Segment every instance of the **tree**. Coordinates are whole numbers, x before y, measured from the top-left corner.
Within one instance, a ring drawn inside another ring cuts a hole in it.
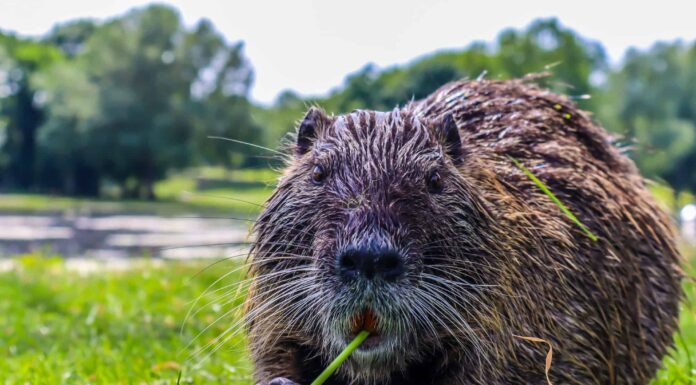
[[[28,189],[34,186],[35,179],[36,137],[37,130],[43,120],[43,115],[41,107],[41,95],[31,86],[30,79],[33,73],[41,70],[62,59],[62,53],[52,46],[30,40],[24,40],[12,35],[0,34],[0,109],[0,116],[2,116],[3,139],[0,151],[2,158],[2,181],[5,188]]]
[[[228,167],[258,165],[258,159],[254,159],[248,148],[232,147],[230,143],[210,137],[221,137],[256,143],[263,137],[262,129],[251,117],[251,105],[248,100],[248,95],[253,79],[253,72],[250,65],[243,55],[243,43],[230,45],[216,32],[210,22],[203,20],[188,37],[184,51],[189,53],[189,59],[194,65],[196,79],[192,86],[193,98],[192,108],[189,112],[195,126],[194,151],[199,157],[199,161],[209,164],[220,164]]]
[[[645,52],[634,49],[628,52],[620,69],[610,77],[606,100],[610,100],[614,108],[600,110],[600,120],[611,122],[616,131],[633,141],[631,155],[647,176],[665,179],[676,191],[696,189],[696,174],[693,170],[696,163],[696,91],[693,86],[696,82],[696,42],[688,46],[681,42],[657,44]]]
[[[525,31],[518,31],[511,29],[502,32],[497,39],[497,60],[500,71],[508,77],[520,77],[530,73],[541,72],[548,68],[552,72],[546,84],[559,91],[576,95],[583,94],[590,94],[594,92],[592,81],[593,76],[600,78],[608,72],[608,65],[605,52],[600,43],[591,41],[581,37],[573,31],[561,26],[556,18],[536,20]]]
[[[84,48],[85,43],[96,30],[98,26],[95,21],[87,19],[80,19],[75,21],[71,21],[67,23],[56,25],[52,29],[43,40],[47,43],[58,47],[67,57],[74,57],[81,53]]]
[[[153,184],[170,170],[187,166],[198,160],[221,162],[223,158],[200,143],[200,137],[216,134],[253,138],[258,133],[249,116],[249,106],[246,98],[252,79],[251,67],[243,57],[241,44],[229,45],[208,21],[201,21],[191,32],[182,25],[179,15],[169,7],[157,5],[132,11],[122,17],[111,20],[91,30],[88,25],[77,24],[55,30],[52,36],[60,42],[80,42],[69,66],[51,68],[37,78],[50,103],[42,142],[47,154],[57,154],[69,149],[74,151],[60,170],[76,178],[87,173],[99,179],[107,178],[117,183],[125,197],[154,198]],[[73,186],[72,192],[94,192],[93,186]],[[77,27],[77,39],[68,39],[68,33]],[[58,164],[49,162],[54,169]]]
[[[97,148],[92,141],[92,130],[99,116],[99,88],[87,77],[87,71],[76,62],[63,62],[38,73],[33,77],[33,83],[44,95],[44,111],[48,117],[41,127],[37,136],[37,146],[40,150],[37,156],[38,170],[38,178],[37,185],[40,190],[66,193],[72,195],[95,196],[99,194],[100,180],[99,159],[105,155],[102,148]]]

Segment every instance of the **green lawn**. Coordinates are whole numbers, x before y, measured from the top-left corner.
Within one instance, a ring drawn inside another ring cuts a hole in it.
[[[114,271],[83,275],[67,270],[62,259],[37,256],[26,256],[16,260],[21,268],[0,273],[0,353],[0,384],[174,384],[180,370],[183,383],[208,384],[250,384],[250,366],[242,337],[235,337],[206,360],[191,356],[225,330],[238,316],[230,315],[217,324],[213,322],[242,302],[243,293],[223,287],[236,284],[242,275],[236,271],[215,284],[217,279],[239,267],[239,263],[225,261],[205,269],[211,263],[146,263],[126,271]],[[681,331],[677,338],[677,348],[666,361],[654,384],[687,384],[689,371],[696,384],[696,375],[690,367],[687,349],[691,355],[691,361],[696,363],[696,310],[684,304],[681,317]],[[688,303],[696,301],[696,284],[687,281]],[[201,311],[186,319],[186,314],[200,295],[201,299],[194,309]],[[212,284],[212,291],[204,295],[205,290]]]
[[[233,290],[223,290],[202,295],[218,278],[238,267],[239,263],[223,262],[203,270],[209,263],[167,263],[160,266],[146,262],[132,270],[83,275],[67,270],[62,259],[28,256],[19,260],[22,268],[0,274],[0,362],[0,384],[174,384],[181,370],[181,384],[250,384],[250,366],[242,337],[235,337],[207,359],[194,353],[211,342],[237,318],[234,307],[242,302],[243,294]],[[235,272],[213,286],[218,289],[237,282],[242,275]],[[198,313],[184,321],[194,302],[200,295],[200,300],[194,309]],[[232,310],[226,319],[217,323],[213,322]]]

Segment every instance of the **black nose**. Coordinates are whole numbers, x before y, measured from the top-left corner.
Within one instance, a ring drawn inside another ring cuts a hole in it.
[[[358,247],[351,247],[342,251],[338,256],[337,260],[339,273],[342,278],[354,278],[361,276],[368,279],[379,278],[389,281],[394,281],[404,273],[404,266],[403,259],[399,253],[395,250],[387,248],[378,249]]]

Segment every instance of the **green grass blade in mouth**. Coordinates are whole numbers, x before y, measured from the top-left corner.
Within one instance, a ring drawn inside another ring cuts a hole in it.
[[[598,237],[587,228],[565,205],[551,192],[549,188],[518,160],[510,156],[507,157],[521,170],[561,209],[565,215],[575,223],[588,237],[594,241],[598,241]]]
[[[322,385],[338,368],[365,340],[369,336],[369,332],[362,330],[346,347],[328,366],[310,385]]]

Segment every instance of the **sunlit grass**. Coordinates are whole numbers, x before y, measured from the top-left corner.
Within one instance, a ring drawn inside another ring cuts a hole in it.
[[[230,304],[222,300],[221,293],[204,295],[196,307],[202,311],[187,319],[181,335],[180,330],[191,304],[207,287],[224,274],[237,267],[236,263],[224,262],[200,272],[208,263],[168,263],[162,266],[146,263],[124,271],[107,271],[86,275],[67,270],[61,259],[32,256],[20,260],[18,269],[0,274],[0,351],[0,384],[174,384],[181,370],[181,383],[212,384],[250,384],[250,365],[242,336],[235,337],[209,358],[201,362],[199,358],[188,359],[190,355],[210,342],[227,328],[235,318],[231,316],[217,324],[212,322],[242,301],[242,293],[230,297]],[[240,280],[241,273],[235,273],[215,284],[220,287]],[[197,338],[193,338],[211,324],[214,325]]]
[[[685,299],[680,306],[680,318],[679,322],[680,326],[678,333],[675,334],[675,347],[671,350],[670,355],[665,358],[663,362],[663,367],[652,382],[652,385],[696,384],[696,248],[692,247],[684,247],[684,253],[687,258],[685,269],[687,277],[683,285],[685,293]]]

